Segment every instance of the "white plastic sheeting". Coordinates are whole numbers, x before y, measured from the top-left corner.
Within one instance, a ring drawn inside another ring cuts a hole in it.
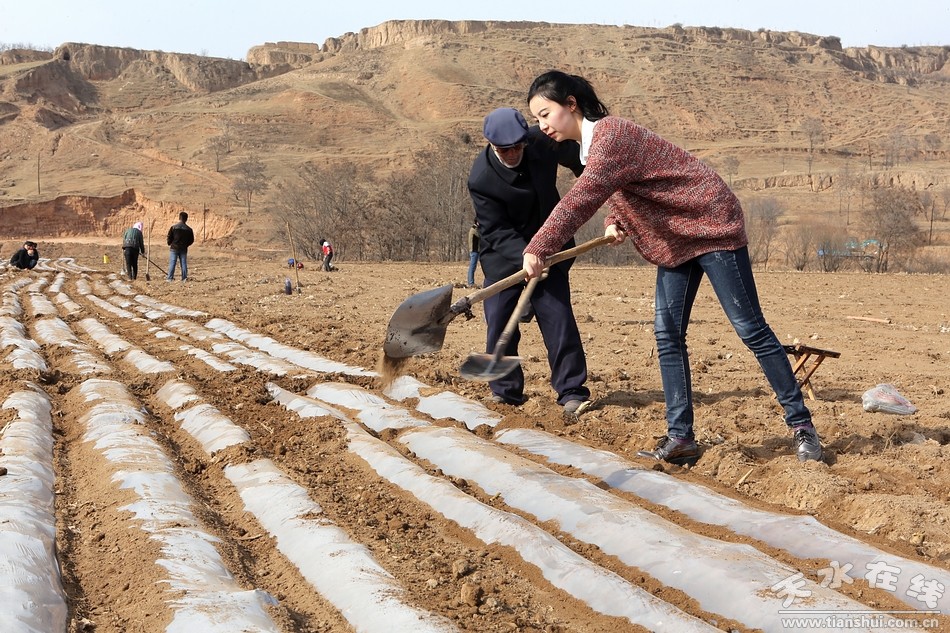
[[[537,567],[551,584],[588,604],[594,610],[607,615],[621,617],[654,631],[672,631],[678,633],[720,630],[709,625],[577,554],[548,533],[519,516],[493,508],[480,502],[460,490],[447,480],[431,476],[386,444],[370,436],[350,422],[347,426],[349,449],[364,459],[383,477],[411,493],[447,518],[470,530],[485,543],[495,543],[513,548],[529,563]]]
[[[194,388],[190,385],[178,379],[172,379],[167,382],[161,387],[157,393],[157,397],[172,409],[178,409],[188,404],[201,401]]]
[[[28,295],[33,316],[55,316],[58,314],[57,309],[53,303],[45,295],[35,292]]]
[[[228,372],[237,370],[236,366],[221,360],[212,354],[204,350],[188,345],[182,345],[180,349],[190,355],[194,356],[199,360],[205,363],[214,369],[220,372]],[[160,335],[156,334],[157,338]]]
[[[303,418],[329,415],[342,420],[348,436],[348,448],[369,463],[380,475],[409,492],[448,518],[469,529],[485,543],[498,543],[513,547],[528,562],[538,567],[549,582],[582,600],[601,613],[622,617],[656,630],[681,631],[711,631],[715,629],[585,559],[557,541],[553,536],[516,515],[495,509],[479,502],[446,480],[430,476],[420,467],[407,460],[386,444],[371,437],[342,413],[308,397],[298,396],[271,383],[267,386],[276,401]],[[352,400],[350,404],[359,404],[359,400]]]
[[[345,532],[326,519],[312,518],[322,514],[322,508],[308,497],[307,491],[280,472],[270,460],[258,460],[252,463],[227,466],[223,472],[237,488],[247,508],[270,534],[275,535],[277,548],[295,562],[301,573],[318,591],[335,605],[355,630],[361,633],[391,633],[395,631],[418,633],[444,633],[458,630],[448,620],[408,605],[405,601],[405,591],[386,570],[379,565],[365,546],[351,540]]]
[[[97,320],[92,318],[87,318],[79,321],[78,324],[103,350],[106,354],[113,355],[126,351],[132,348],[131,344],[114,333],[106,326]]]
[[[390,405],[386,400],[364,389],[344,383],[318,383],[308,389],[307,395],[325,402],[357,411],[356,419],[369,428],[377,432],[381,432],[387,429],[397,429],[430,424],[428,422],[414,416],[403,407]]]
[[[101,309],[122,318],[134,319],[139,318],[133,313],[110,303],[93,294],[86,294],[85,297]]]
[[[41,372],[48,370],[45,360],[38,352],[41,346],[32,339],[26,337],[25,328],[20,322],[9,316],[0,316],[0,350],[5,350],[9,347],[14,348],[2,359],[16,369],[34,369]]]
[[[136,294],[133,298],[140,303],[155,310],[159,310],[167,314],[200,318],[208,316],[205,312],[184,308],[163,302],[157,300],[146,295]]]
[[[7,633],[63,633],[66,628],[67,607],[56,556],[54,494],[53,445],[50,400],[38,386],[27,383],[31,390],[13,392],[3,404],[3,409],[17,409],[17,417],[7,425],[0,436],[0,453],[8,473],[0,479],[0,606],[0,631]]]
[[[738,534],[746,535],[805,559],[814,558],[847,563],[863,573],[867,566],[883,562],[901,569],[894,591],[896,597],[919,609],[927,607],[907,593],[912,578],[919,575],[928,580],[936,580],[946,587],[950,587],[950,572],[942,569],[885,552],[826,526],[809,516],[795,516],[755,509],[703,486],[678,479],[667,474],[640,468],[625,461],[613,453],[588,448],[544,432],[530,429],[508,429],[499,432],[494,439],[544,457],[555,463],[572,466],[612,487],[632,493],[651,502],[673,509],[699,522],[726,527]],[[943,594],[936,606],[945,612],[950,611],[950,594]]]
[[[74,372],[82,376],[111,373],[112,369],[93,353],[89,347],[78,339],[66,323],[57,317],[35,320],[34,327],[37,339],[44,344],[51,346],[57,346],[70,351],[69,361],[73,364]]]
[[[87,332],[107,354],[117,354],[127,350],[123,360],[132,365],[140,372],[148,374],[164,373],[176,371],[175,366],[170,362],[161,360],[134,346],[112,332],[109,328],[92,318],[88,318],[79,322],[79,326]]]
[[[121,488],[135,491],[138,500],[120,509],[133,513],[138,526],[160,544],[162,556],[156,563],[167,570],[170,594],[168,601],[173,610],[173,620],[166,630],[172,633],[278,632],[278,628],[266,613],[265,605],[274,601],[262,591],[243,589],[238,585],[215,549],[216,538],[204,531],[191,509],[193,503],[176,477],[174,465],[142,425],[142,414],[121,383],[92,378],[79,385],[88,407],[79,420],[86,425],[85,441],[92,443],[113,466],[112,480]]]
[[[70,299],[65,293],[59,292],[55,297],[55,302],[59,304],[68,315],[73,315],[82,311],[82,307],[78,304]]]
[[[219,341],[225,341],[226,337],[222,334],[211,330],[203,326],[184,319],[172,319],[164,323],[165,327],[177,333],[181,334],[199,342],[208,340]]]
[[[771,589],[799,572],[771,558],[751,546],[724,542],[696,534],[598,488],[588,481],[562,476],[489,442],[459,430],[433,427],[407,430],[399,437],[416,455],[431,462],[449,476],[461,477],[477,484],[488,494],[499,494],[508,505],[533,515],[541,521],[556,521],[561,529],[581,541],[596,545],[604,552],[693,597],[703,609],[729,617],[750,627],[776,633],[811,628],[786,628],[782,621],[784,597]],[[815,582],[803,578],[798,588],[810,592],[808,607],[817,611],[842,612],[867,612],[867,607]],[[849,628],[841,631],[870,631],[874,628]]]
[[[347,420],[345,414],[324,403],[320,402],[308,397],[300,396],[290,391],[284,389],[274,383],[267,383],[267,388],[275,402],[296,413],[300,418],[331,416],[341,420]]]
[[[57,258],[54,263],[56,268],[70,272],[76,273],[91,272],[93,269],[76,264],[74,258]]]
[[[250,436],[246,431],[233,423],[230,419],[219,410],[210,404],[202,403],[184,411],[175,414],[175,419],[181,422],[183,429],[197,439],[207,453],[212,454],[227,447],[250,441]]]
[[[64,287],[66,279],[66,274],[60,270],[54,277],[54,279],[46,291],[52,295],[62,294],[62,288]]]
[[[432,395],[422,395],[422,389],[432,389],[414,378],[407,376],[402,376],[393,381],[384,392],[388,396],[396,400],[400,401],[410,398],[418,398],[417,410],[427,414],[436,419],[452,419],[463,423],[468,429],[474,429],[482,425],[494,427],[501,421],[502,416],[492,411],[480,403],[446,390]]]
[[[209,329],[220,332],[237,341],[263,351],[272,356],[286,360],[301,367],[322,373],[339,373],[358,376],[372,376],[379,375],[374,372],[328,359],[319,355],[282,344],[271,338],[253,333],[223,319],[216,318],[209,321],[206,325]]]
[[[173,372],[176,371],[175,367],[172,363],[157,358],[138,348],[131,348],[124,357],[125,361],[132,364],[135,368],[143,373],[149,374]]]
[[[307,375],[300,367],[260,351],[252,350],[235,342],[224,342],[212,344],[212,352],[228,359],[237,364],[250,366],[261,371],[280,376],[290,375],[297,376]]]

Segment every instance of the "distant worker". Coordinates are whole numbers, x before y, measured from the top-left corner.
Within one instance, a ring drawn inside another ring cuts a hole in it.
[[[334,249],[329,241],[321,238],[320,240],[321,250],[323,257],[322,270],[330,273],[333,269],[331,262],[334,254]]]
[[[122,245],[124,258],[127,273],[129,279],[134,280],[137,278],[139,256],[146,256],[143,234],[142,232],[143,226],[143,222],[136,222],[124,232]]]
[[[470,259],[467,277],[467,286],[472,289],[475,285],[475,274],[478,262],[479,256],[480,239],[478,222],[476,219],[468,231],[468,243],[470,254]]]
[[[39,258],[39,254],[36,243],[29,241],[25,241],[22,248],[18,249],[13,255],[10,260],[10,264],[21,270],[26,269],[32,269],[37,265]]]
[[[166,278],[169,282],[174,280],[176,264],[180,262],[181,274],[181,280],[186,281],[188,276],[187,255],[188,247],[194,243],[194,234],[192,228],[187,225],[188,213],[183,211],[179,215],[179,222],[173,225],[168,231],[167,242],[170,248],[168,273]]]

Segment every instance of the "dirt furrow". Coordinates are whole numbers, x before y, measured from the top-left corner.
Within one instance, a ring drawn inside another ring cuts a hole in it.
[[[533,588],[532,583],[517,576],[530,576],[529,570],[514,577],[497,556],[490,556],[484,544],[463,531],[449,529],[455,534],[448,538],[437,529],[452,525],[435,519],[431,511],[395,488],[390,496],[379,492],[390,484],[373,476],[361,460],[350,457],[339,462],[330,456],[339,452],[340,431],[331,424],[312,438],[292,420],[282,420],[262,390],[258,393],[261,376],[243,369],[218,376],[205,364],[178,353],[175,370],[197,385],[197,390],[237,420],[247,420],[253,440],[237,453],[225,451],[220,460],[197,454],[183,441],[173,446],[173,452],[186,462],[186,469],[199,470],[201,478],[219,477],[220,464],[263,456],[282,466],[297,479],[303,479],[310,494],[333,522],[346,526],[348,531],[355,532],[395,577],[417,592],[422,588],[424,604],[441,595],[440,604],[449,605],[444,615],[477,630],[508,630],[517,626],[556,622],[556,615],[532,612],[534,602],[552,603],[550,587]],[[171,338],[156,338],[146,330],[154,329],[145,323],[122,318],[111,326],[143,344],[156,358],[177,352]],[[517,586],[518,604],[507,605],[501,587]],[[276,586],[275,595],[286,602],[292,582]],[[420,543],[432,543],[426,561],[415,558]],[[320,468],[301,463],[301,456],[317,456]],[[380,508],[367,515],[363,508],[368,497]],[[343,493],[341,482],[360,482],[352,491]],[[408,521],[401,517],[419,515],[429,520],[422,522]],[[297,378],[298,387],[308,384]],[[533,593],[542,597],[529,599]],[[325,454],[330,460],[318,459]]]
[[[8,397],[26,377],[36,378],[50,398],[56,443],[57,532],[74,632],[95,624],[97,630],[166,630],[169,600],[155,539],[127,529],[135,488],[117,488],[104,460],[86,442],[89,385],[102,377],[126,389],[148,437],[168,456],[197,522],[218,541],[214,547],[228,573],[245,590],[274,598],[266,612],[283,631],[334,631],[356,626],[332,591],[347,586],[343,579],[322,590],[318,539],[278,535],[267,509],[276,499],[253,500],[257,479],[271,463],[288,487],[307,497],[310,510],[280,518],[277,526],[326,524],[338,528],[390,576],[409,607],[465,631],[560,631],[642,630],[617,608],[628,603],[588,581],[580,590],[562,576],[570,565],[530,553],[547,540],[606,577],[657,596],[685,613],[725,630],[773,629],[776,607],[760,621],[723,617],[724,608],[708,608],[709,583],[696,576],[698,560],[687,546],[645,563],[646,531],[627,519],[607,541],[599,533],[608,523],[644,510],[671,522],[658,544],[678,531],[756,549],[816,586],[831,563],[856,563],[847,585],[821,588],[844,615],[856,608],[918,614],[917,630],[949,625],[945,617],[923,620],[946,560],[926,554],[944,551],[945,488],[925,476],[944,480],[939,460],[950,436],[938,422],[946,399],[933,387],[935,414],[916,421],[859,416],[848,406],[864,377],[852,369],[825,375],[827,400],[812,403],[829,447],[828,463],[799,466],[778,434],[768,393],[749,379],[755,361],[714,334],[696,341],[697,416],[716,419],[702,429],[703,458],[694,470],[672,469],[655,475],[704,485],[753,509],[776,510],[765,502],[768,481],[784,512],[809,509],[844,537],[878,549],[877,560],[842,548],[841,561],[807,547],[797,553],[769,540],[760,529],[744,532],[613,482],[612,470],[596,469],[587,456],[566,459],[514,442],[495,442],[524,426],[580,446],[604,449],[619,463],[644,444],[662,421],[662,398],[651,376],[650,345],[638,340],[634,357],[598,343],[601,338],[642,338],[643,323],[608,316],[603,295],[579,291],[574,302],[591,352],[591,379],[599,398],[589,412],[571,425],[535,386],[528,403],[517,409],[488,406],[485,426],[466,411],[484,387],[458,379],[457,368],[469,350],[479,349],[480,323],[460,321],[452,326],[457,337],[428,364],[414,359],[408,370],[425,383],[407,390],[383,390],[372,374],[349,373],[348,367],[372,369],[394,289],[382,283],[353,290],[345,277],[329,275],[322,293],[288,297],[246,284],[217,301],[229,272],[206,284],[131,284],[113,275],[68,273],[8,284],[2,303],[13,323],[1,322],[8,363],[29,353],[14,331],[17,324],[41,344],[46,370],[14,369],[1,384]],[[922,531],[916,546],[855,530],[863,506],[891,530],[902,530],[888,499],[912,509]],[[590,487],[582,514],[603,519],[578,523],[546,486],[527,496],[533,478],[565,491]],[[521,523],[535,534],[522,542],[493,535],[462,506]],[[526,332],[523,342],[527,381],[543,385],[546,378],[536,333]],[[700,332],[714,328],[717,304],[701,295],[694,319]],[[294,350],[305,350],[340,364],[340,370],[327,373],[294,359]],[[867,565],[897,561],[894,587],[865,575]],[[717,589],[761,584],[779,572],[760,570]],[[846,497],[864,475],[881,497]],[[616,290],[639,313],[649,311],[649,301],[633,291]],[[913,344],[907,329],[882,342],[890,348]],[[682,557],[691,569],[681,578],[662,570]],[[457,409],[443,416],[440,393],[452,393]],[[422,447],[445,432],[462,443]],[[512,482],[499,478],[509,463],[524,469]],[[931,515],[911,502],[923,496],[933,499]],[[320,312],[310,328],[299,317],[310,307]],[[245,435],[236,441],[216,423],[229,424]],[[293,560],[302,547],[314,551],[303,561]],[[872,427],[863,433],[850,419],[859,418]],[[780,319],[778,332],[801,327]],[[763,585],[760,598],[782,598]],[[17,316],[11,292],[24,307]]]

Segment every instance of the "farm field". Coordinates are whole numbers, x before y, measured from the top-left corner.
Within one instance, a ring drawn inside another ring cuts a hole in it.
[[[487,385],[462,379],[458,368],[470,353],[484,351],[482,313],[450,323],[442,351],[410,360],[403,376],[387,387],[377,373],[387,324],[394,309],[411,294],[464,279],[464,265],[339,263],[339,272],[322,273],[314,263],[295,275],[278,260],[195,251],[188,283],[166,282],[154,267],[131,283],[101,257],[104,246],[62,243],[46,248],[41,267],[31,272],[2,270],[0,467],[0,566],[11,571],[0,588],[5,603],[25,606],[0,613],[0,630],[19,631],[470,631],[815,630],[816,624],[788,618],[838,617],[839,625],[821,630],[888,630],[867,619],[861,627],[841,624],[847,617],[896,617],[920,630],[947,630],[950,574],[950,472],[946,466],[950,425],[950,318],[943,298],[946,276],[756,273],[765,314],[782,341],[838,351],[812,377],[818,400],[808,400],[827,450],[825,463],[798,463],[776,404],[753,358],[732,331],[707,285],[700,292],[689,333],[701,458],[694,468],[660,467],[635,456],[666,431],[652,331],[653,268],[600,268],[578,262],[573,270],[574,304],[588,356],[594,404],[577,419],[563,417],[549,386],[545,355],[535,324],[523,325],[522,355],[529,399],[521,408],[489,403]],[[902,416],[863,410],[861,394],[880,383],[892,384],[918,411]],[[296,291],[282,293],[288,277]]]

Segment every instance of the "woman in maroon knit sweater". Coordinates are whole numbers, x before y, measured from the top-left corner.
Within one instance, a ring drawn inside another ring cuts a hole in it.
[[[559,142],[569,138],[580,143],[584,171],[525,249],[523,265],[530,279],[542,273],[545,258],[551,255],[606,203],[608,207],[605,234],[614,236],[617,244],[629,238],[644,258],[657,266],[655,334],[666,404],[668,431],[653,451],[640,451],[640,455],[677,464],[695,463],[700,454],[693,433],[694,414],[686,335],[691,310],[702,276],[707,276],[726,314],[742,341],[754,354],[785,412],[785,420],[793,434],[797,454],[800,461],[822,459],[822,448],[785,351],[762,315],[752,272],[741,204],[719,175],[699,159],[634,122],[610,115],[586,79],[552,70],[536,78],[528,93],[528,105],[544,133]]]

